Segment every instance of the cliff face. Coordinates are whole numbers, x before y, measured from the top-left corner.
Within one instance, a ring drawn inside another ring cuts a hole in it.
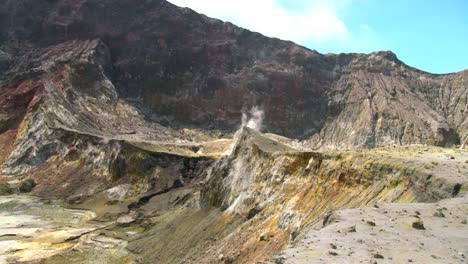
[[[310,148],[366,148],[417,143],[445,146],[456,144],[465,145],[467,140],[467,71],[445,75],[431,75],[406,66],[391,52],[378,52],[370,54],[355,54],[323,55],[288,42],[272,39],[198,14],[188,9],[181,9],[161,0],[143,1],[100,1],[94,0],[72,1],[34,1],[30,0],[14,1],[3,0],[0,12],[2,16],[0,42],[2,53],[2,99],[9,97],[10,110],[2,108],[2,131],[6,130],[10,120],[20,116],[35,90],[45,85],[34,81],[39,73],[36,65],[30,63],[30,56],[40,57],[42,64],[61,56],[72,56],[71,50],[79,50],[83,42],[100,42],[106,54],[99,67],[93,67],[97,61],[73,71],[74,80],[84,82],[73,86],[72,90],[89,87],[88,78],[101,78],[105,71],[106,84],[115,87],[106,102],[95,102],[104,109],[120,100],[136,109],[145,121],[173,128],[190,127],[208,131],[219,130],[230,133],[238,128],[240,112],[253,106],[261,106],[265,113],[264,131],[305,140]],[[104,89],[95,88],[94,96],[109,96]],[[18,100],[11,98],[16,93],[27,95]],[[18,76],[20,69],[29,73]],[[73,104],[64,104],[67,109]],[[18,82],[24,83],[19,89]]]

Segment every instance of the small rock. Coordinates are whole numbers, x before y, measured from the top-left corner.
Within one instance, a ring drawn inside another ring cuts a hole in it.
[[[376,254],[373,254],[373,257],[377,259],[384,259],[384,256],[378,253],[374,253]]]
[[[356,226],[352,226],[348,228],[347,231],[348,232],[356,232]]]
[[[366,223],[371,226],[376,226],[375,222],[371,221],[367,221]]]
[[[439,217],[443,218],[446,216],[440,211],[438,211],[434,213],[433,216],[435,217]]]
[[[332,249],[337,249],[337,246],[335,244],[331,243],[330,245]]]
[[[337,256],[339,254],[333,251],[329,251],[328,253],[333,256]]]
[[[412,223],[412,227],[419,230],[425,230],[424,224],[423,222],[419,220],[420,221],[416,221]]]
[[[228,256],[222,256],[224,257],[220,260],[222,260],[224,264],[231,264],[235,261],[234,260],[232,257]]]
[[[82,203],[85,198],[86,197],[82,194],[76,194],[78,195],[73,195],[68,197],[66,200],[67,203],[70,204],[78,204]]]
[[[135,211],[131,211],[129,214],[118,217],[116,221],[120,226],[127,226],[131,223],[135,221],[137,218],[137,213]]]
[[[284,264],[286,260],[287,259],[283,256],[281,256],[279,257],[274,259],[274,263],[277,264]]]
[[[34,187],[36,186],[36,182],[32,179],[27,179],[23,181],[22,181],[19,188],[19,191],[23,193],[27,193],[31,192]]]

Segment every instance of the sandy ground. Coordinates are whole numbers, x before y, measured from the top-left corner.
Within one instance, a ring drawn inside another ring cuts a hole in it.
[[[317,223],[306,232],[291,246],[274,258],[274,263],[409,263],[468,263],[468,196],[445,200],[436,203],[384,204],[361,208],[334,211],[325,223]]]

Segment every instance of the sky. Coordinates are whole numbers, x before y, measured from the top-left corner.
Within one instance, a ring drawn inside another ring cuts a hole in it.
[[[406,64],[431,73],[449,73],[468,69],[468,0],[168,0],[176,5],[190,8],[205,15],[223,20],[268,36],[292,41],[321,53],[347,53],[351,52],[366,53],[382,50],[391,50]]]

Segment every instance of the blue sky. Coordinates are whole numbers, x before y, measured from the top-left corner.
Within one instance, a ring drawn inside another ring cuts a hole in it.
[[[279,0],[168,0],[176,5],[190,7],[196,11],[243,27],[269,36],[293,41],[299,44],[323,53],[358,52],[368,53],[379,50],[391,50],[396,53],[400,60],[411,66],[433,73],[446,73],[460,71],[468,68],[468,0]]]

